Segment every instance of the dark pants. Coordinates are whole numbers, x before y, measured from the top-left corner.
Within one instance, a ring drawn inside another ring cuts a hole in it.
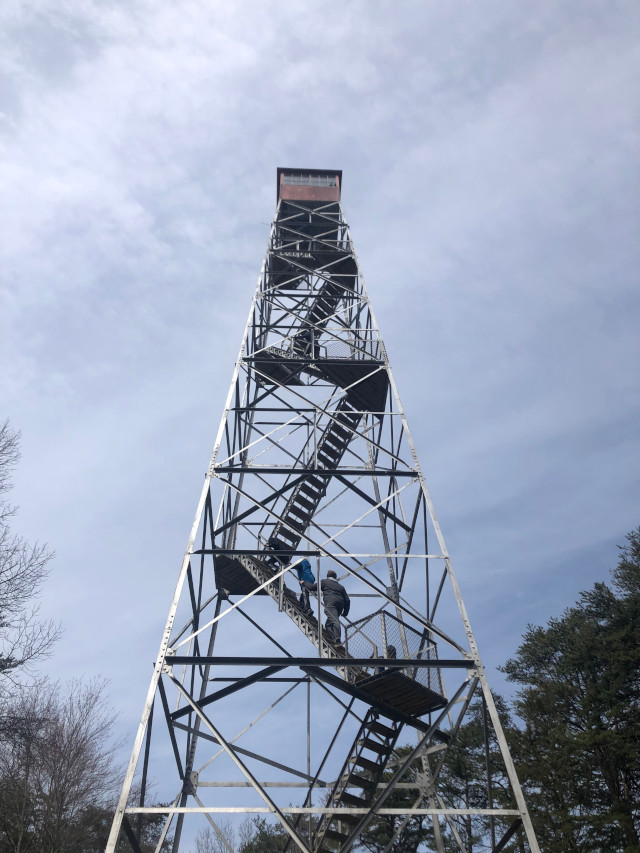
[[[290,562],[291,554],[282,552],[281,548],[272,548],[271,552],[267,552],[268,556],[264,560],[267,565],[276,570],[277,570],[285,566]]]
[[[306,612],[312,612],[312,609],[310,603],[309,591],[303,586],[301,587],[300,602],[302,609]]]
[[[339,618],[342,612],[342,607],[335,604],[328,605],[324,604],[324,609],[327,619],[325,626],[325,631],[328,640],[338,643],[341,637],[341,628]]]

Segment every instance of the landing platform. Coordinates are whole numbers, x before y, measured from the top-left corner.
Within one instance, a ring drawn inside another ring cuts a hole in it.
[[[380,412],[384,411],[389,384],[386,371],[377,369],[384,366],[384,362],[375,359],[325,358],[311,359],[307,357],[294,355],[290,352],[276,347],[269,347],[246,361],[252,361],[260,372],[279,384],[286,385],[299,385],[306,384],[299,378],[303,371],[313,376],[318,376],[343,388],[349,388],[347,395],[355,408],[367,411]],[[263,377],[264,382],[270,381]]]
[[[270,347],[262,351],[259,355],[247,360],[253,362],[255,366],[261,373],[266,375],[277,383],[283,385],[299,385],[306,384],[298,377],[307,364],[307,360],[301,357],[292,357],[288,351],[274,347]],[[264,382],[268,382],[267,378],[262,377]]]
[[[347,395],[354,408],[374,412],[384,412],[389,382],[386,371],[377,369],[384,366],[384,362],[371,359],[317,359],[313,364],[315,370],[328,380],[343,388],[349,388]]]
[[[230,594],[244,596],[256,590],[259,585],[252,576],[239,561],[223,554],[214,556],[214,566],[216,586]],[[266,589],[258,590],[257,595],[267,595]],[[264,566],[265,571],[269,568]]]
[[[398,670],[389,669],[372,677],[358,682],[358,689],[375,699],[390,705],[405,714],[418,717],[430,712],[441,709],[447,704],[444,697]]]
[[[375,708],[390,719],[409,724],[420,731],[427,732],[430,728],[429,724],[419,719],[422,715],[445,707],[447,703],[445,698],[400,672],[389,670],[371,677],[358,677],[363,671],[354,671],[355,681],[345,680],[321,667],[313,666],[301,666],[302,670],[322,681]],[[449,737],[446,733],[436,730],[433,735],[436,740],[444,741]]]

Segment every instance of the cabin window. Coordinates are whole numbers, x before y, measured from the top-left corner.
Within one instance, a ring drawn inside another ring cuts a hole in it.
[[[283,174],[283,184],[288,185],[324,187],[333,187],[337,186],[337,179],[335,175],[286,174]]]

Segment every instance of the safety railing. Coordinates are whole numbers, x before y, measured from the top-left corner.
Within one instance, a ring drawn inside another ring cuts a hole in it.
[[[386,671],[385,660],[398,658],[420,660],[437,660],[437,645],[428,636],[426,632],[417,630],[386,610],[381,610],[353,622],[347,621],[348,625],[344,644],[347,654],[351,657],[370,657],[372,661],[369,671],[372,676]],[[394,671],[399,672],[437,693],[444,693],[439,667],[408,666],[400,668],[393,667]]]

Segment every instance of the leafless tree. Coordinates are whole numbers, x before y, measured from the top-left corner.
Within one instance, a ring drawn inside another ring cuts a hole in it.
[[[229,819],[217,822],[218,833],[211,827],[207,827],[199,832],[196,838],[196,853],[229,853],[229,850],[236,851],[241,851],[253,840],[255,833],[255,827],[252,819],[246,818],[237,828]]]
[[[196,853],[229,853],[229,850],[236,851],[235,831],[231,821],[217,821],[218,833],[212,827],[208,827],[198,832],[196,839]]]
[[[33,674],[32,665],[49,654],[60,633],[60,628],[52,622],[40,619],[38,606],[34,603],[48,574],[47,566],[53,555],[45,544],[37,543],[31,544],[11,530],[11,522],[18,509],[7,500],[7,493],[11,490],[13,473],[20,456],[20,433],[12,428],[6,420],[0,427],[0,677],[0,699],[6,691],[7,680],[15,685],[23,674]],[[3,717],[0,711],[0,737],[3,729]]]
[[[84,839],[92,834],[90,824],[99,809],[106,809],[114,799],[120,773],[115,769],[114,756],[117,746],[111,741],[115,717],[106,700],[104,681],[95,680],[87,683],[73,681],[66,687],[44,681],[20,693],[11,708],[15,719],[22,722],[0,744],[0,850],[15,853],[64,853],[91,849]]]

